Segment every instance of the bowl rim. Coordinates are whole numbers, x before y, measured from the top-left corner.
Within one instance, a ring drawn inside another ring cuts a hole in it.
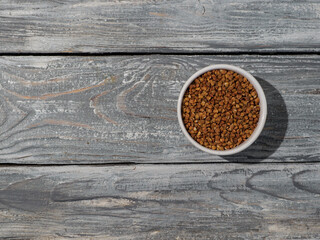
[[[181,90],[179,96],[177,106],[177,110],[178,120],[180,127],[182,131],[186,137],[194,146],[203,151],[211,154],[218,155],[230,155],[238,153],[244,150],[250,146],[259,136],[263,129],[266,121],[267,115],[267,103],[265,95],[263,90],[261,86],[254,76],[248,72],[241,68],[233,65],[225,64],[213,64],[215,65],[210,65],[201,69],[195,73],[186,81]],[[187,131],[183,122],[182,117],[181,108],[182,110],[182,102],[185,92],[191,83],[198,77],[206,72],[218,69],[222,69],[234,71],[248,79],[253,86],[257,92],[260,100],[260,111],[259,120],[257,126],[251,136],[237,147],[231,149],[220,151],[222,150],[213,150],[205,147],[201,145],[192,138]]]

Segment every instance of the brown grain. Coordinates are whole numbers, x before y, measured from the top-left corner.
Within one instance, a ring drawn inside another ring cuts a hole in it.
[[[250,137],[257,125],[259,118],[260,110],[258,94],[250,82],[246,78],[239,74],[232,71],[222,69],[220,70],[213,70],[205,73],[193,81],[189,86],[185,93],[182,104],[182,113],[183,121],[188,132],[194,140],[203,146],[215,150],[225,150],[233,148],[239,145]]]

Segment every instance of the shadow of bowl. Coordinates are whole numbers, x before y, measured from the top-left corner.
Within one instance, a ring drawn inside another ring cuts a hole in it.
[[[223,158],[230,162],[235,162],[239,163],[243,162],[250,163],[257,163],[267,158],[273,154],[280,146],[285,136],[287,130],[288,122],[288,114],[286,106],[284,101],[279,91],[268,82],[258,77],[254,77],[258,80],[265,93],[268,106],[267,113],[267,119],[264,128],[259,137],[250,147],[243,151],[237,154],[228,156],[223,156]]]

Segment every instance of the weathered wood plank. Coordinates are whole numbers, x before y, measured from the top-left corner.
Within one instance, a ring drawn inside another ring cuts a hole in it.
[[[0,13],[0,52],[99,52],[170,52],[174,51],[191,52],[196,51],[200,52],[243,51],[306,51],[311,52],[320,50],[320,2],[299,0],[293,1],[274,1],[270,0],[260,1],[247,0],[241,1],[230,0],[226,1],[218,0],[179,0],[173,1],[151,0],[121,1],[115,0],[107,1],[99,0],[95,1],[87,0],[59,1],[44,0],[40,1],[29,0],[23,1],[3,0],[1,4]]]
[[[143,163],[223,161],[272,162],[290,162],[319,161],[320,157],[320,110],[320,75],[319,70],[320,56],[173,56],[100,57],[0,57],[0,163],[53,164],[131,162]],[[237,65],[246,69],[258,77],[266,93],[269,111],[267,123],[262,135],[248,151],[225,159],[217,156],[213,156],[199,151],[188,142],[180,130],[176,115],[176,105],[179,92],[186,79],[199,69],[213,63],[225,63]]]
[[[61,238],[141,239],[320,239],[320,164],[269,164],[249,165],[227,164],[201,165],[150,165],[99,167],[80,166],[31,168],[27,167],[0,168],[0,238],[44,239]]]

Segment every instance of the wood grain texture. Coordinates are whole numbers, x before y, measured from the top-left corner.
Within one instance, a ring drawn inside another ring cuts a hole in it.
[[[59,167],[39,167],[35,168],[25,167],[0,168],[0,237],[14,239],[65,239],[69,238],[86,239],[175,239],[320,239],[320,164],[261,164],[257,165],[221,164],[190,165],[149,165],[102,167],[75,166]]]
[[[42,164],[81,164],[130,162],[143,163],[186,162],[260,162],[304,162],[319,161],[320,153],[320,75],[319,71],[320,57],[316,55],[303,56],[156,56],[105,57],[0,57],[0,163]],[[262,135],[250,149],[237,155],[223,158],[204,153],[191,146],[180,130],[176,115],[176,106],[179,92],[183,84],[194,72],[208,64],[224,63],[236,65],[248,70],[257,77],[265,91],[268,103],[268,119]]]
[[[126,1],[112,0],[108,1],[100,0],[93,1],[89,0],[56,1],[46,0],[28,0],[24,1],[14,0],[2,0],[0,11],[0,52],[31,52],[35,53],[78,52],[171,52],[175,51],[192,52],[252,51],[263,51],[267,52],[280,51],[302,51],[311,52],[320,50],[320,2],[299,0],[293,1],[275,1],[269,0],[263,1],[245,0],[241,1],[229,0],[178,0],[174,1],[158,0],[146,0]]]

